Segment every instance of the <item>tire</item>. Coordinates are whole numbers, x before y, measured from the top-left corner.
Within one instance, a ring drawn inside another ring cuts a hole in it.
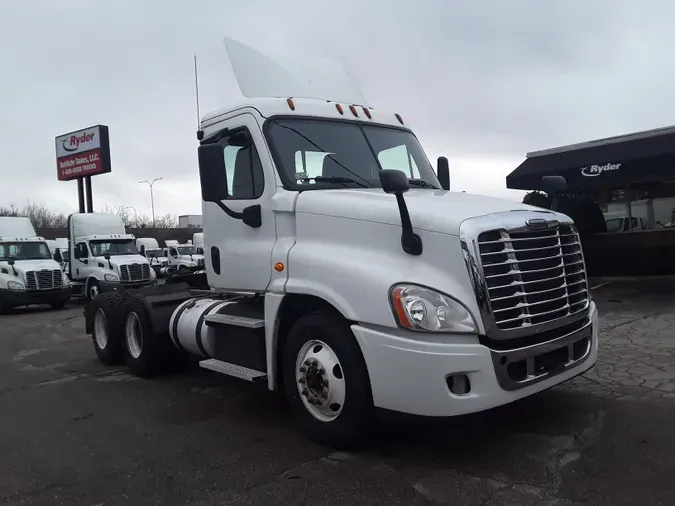
[[[65,300],[61,300],[53,302],[50,305],[53,310],[60,310],[64,308],[68,301],[67,299],[63,299]]]
[[[86,300],[91,301],[98,295],[100,294],[100,289],[98,281],[95,279],[93,279],[86,284],[86,291],[85,296]]]
[[[124,297],[115,291],[101,294],[88,304],[86,313],[91,322],[92,338],[95,351],[100,361],[107,365],[117,365],[124,362],[123,341],[124,337],[123,330],[124,307],[125,303]]]
[[[292,409],[302,428],[318,443],[338,449],[351,449],[367,445],[371,440],[375,426],[375,415],[368,373],[360,348],[346,322],[342,317],[322,310],[304,316],[297,320],[288,334],[283,351],[282,371],[286,394]],[[323,388],[308,388],[312,382],[316,385],[316,374],[312,373],[312,366],[315,373],[320,370],[323,365]],[[298,355],[306,356],[303,349],[309,350],[310,360],[318,360],[317,364],[307,367]],[[317,401],[323,393],[327,395],[321,407],[308,406],[310,400]],[[331,354],[337,359],[337,369],[330,360]],[[342,400],[341,404],[330,401]],[[304,393],[299,389],[302,384]]]
[[[134,375],[145,378],[155,376],[168,371],[172,365],[172,345],[168,333],[155,333],[143,302],[143,296],[137,293],[127,293],[123,320],[124,328],[124,351],[126,363]]]

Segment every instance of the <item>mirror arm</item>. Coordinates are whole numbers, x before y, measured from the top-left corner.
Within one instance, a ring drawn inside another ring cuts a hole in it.
[[[238,219],[241,220],[244,218],[244,214],[240,212],[237,212],[232,210],[226,206],[220,201],[214,201],[216,202],[212,202],[215,204],[229,216],[234,219]]]
[[[418,234],[414,233],[408,209],[402,192],[398,192],[395,194],[401,219],[402,230],[401,239],[401,244],[404,251],[411,255],[421,255],[423,248],[423,244],[421,238]]]

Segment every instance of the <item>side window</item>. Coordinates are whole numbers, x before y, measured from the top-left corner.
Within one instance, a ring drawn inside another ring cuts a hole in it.
[[[383,150],[378,153],[378,159],[383,169],[396,169],[407,173],[410,178],[416,179],[420,179],[420,172],[414,160],[408,151],[405,145],[399,145],[389,149]]]
[[[75,258],[80,259],[88,258],[88,251],[85,243],[78,243],[75,247]]]
[[[228,187],[229,199],[256,199],[262,195],[264,187],[264,180],[262,164],[253,140],[247,130],[243,129],[234,132],[219,142],[223,147]]]
[[[170,256],[177,257],[178,255],[176,248],[172,247],[171,247],[169,251],[170,252]]]

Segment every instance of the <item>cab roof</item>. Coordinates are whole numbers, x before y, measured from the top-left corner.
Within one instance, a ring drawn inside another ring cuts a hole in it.
[[[284,54],[256,49],[230,37],[223,39],[234,76],[245,99],[243,103],[205,115],[201,122],[201,129],[205,130],[230,116],[248,109],[256,111],[262,118],[284,115],[359,121],[397,127],[405,126],[400,116],[394,113],[374,110],[367,101],[360,89],[356,86],[342,63],[327,58],[302,54]]]

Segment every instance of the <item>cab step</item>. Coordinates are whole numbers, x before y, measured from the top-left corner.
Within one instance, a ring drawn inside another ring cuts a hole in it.
[[[254,329],[260,328],[264,327],[265,323],[264,319],[252,317],[226,314],[214,314],[212,315],[208,315],[204,317],[204,323],[208,326],[212,327],[217,326],[224,325]]]
[[[207,359],[199,362],[199,366],[205,369],[252,382],[266,378],[267,374],[264,372],[238,365],[229,363],[215,359]]]

